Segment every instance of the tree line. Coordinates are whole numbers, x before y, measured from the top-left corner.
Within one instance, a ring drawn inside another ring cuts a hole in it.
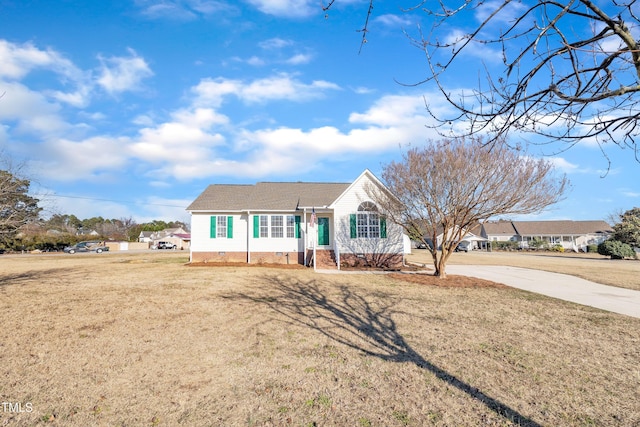
[[[159,231],[169,228],[182,228],[187,231],[188,225],[180,221],[171,221],[155,220],[144,223],[137,223],[132,217],[115,219],[104,218],[100,216],[91,218],[81,219],[72,214],[56,214],[46,218],[36,218],[10,233],[6,234],[0,244],[1,249],[18,251],[25,250],[36,250],[51,251],[60,250],[66,246],[85,240],[124,241],[137,241],[142,231]]]

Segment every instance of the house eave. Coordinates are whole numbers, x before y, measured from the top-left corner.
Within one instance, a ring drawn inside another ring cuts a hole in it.
[[[256,213],[280,213],[297,212],[303,209],[261,209],[255,208],[257,209],[238,209],[228,210],[210,209],[188,210],[188,212],[193,213],[249,213],[247,212]]]

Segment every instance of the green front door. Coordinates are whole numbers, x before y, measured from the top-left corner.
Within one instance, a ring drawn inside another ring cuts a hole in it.
[[[329,218],[325,217],[320,217],[317,219],[318,223],[318,246],[325,246],[329,245]]]

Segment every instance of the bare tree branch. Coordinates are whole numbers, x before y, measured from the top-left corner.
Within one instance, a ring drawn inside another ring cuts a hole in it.
[[[38,206],[39,200],[28,195],[30,185],[30,181],[21,175],[22,166],[17,166],[13,164],[10,158],[0,152],[0,243],[5,243],[14,236],[16,232],[26,225],[36,220],[41,210]]]
[[[433,19],[430,32],[426,35],[419,26],[415,37],[407,34],[411,43],[423,51],[428,63],[429,75],[409,86],[434,83],[454,112],[444,115],[433,105],[426,105],[435,122],[432,126],[444,137],[489,135],[488,143],[502,140],[513,133],[535,135],[533,143],[546,144],[560,142],[560,152],[584,141],[597,143],[603,153],[612,145],[633,151],[636,160],[640,161],[640,147],[637,142],[640,135],[640,45],[636,36],[640,23],[636,10],[638,6],[637,0],[597,2],[590,0],[534,0],[486,2],[482,0],[460,0],[452,2],[421,2],[407,10],[415,11],[420,8]],[[468,74],[474,50],[485,48],[488,55],[483,61],[491,61],[489,55],[494,54],[502,60],[502,70],[487,66],[477,67],[485,75],[475,88],[462,91],[445,83],[444,77],[463,70]],[[363,32],[364,44],[373,8],[374,0],[370,0]],[[469,31],[469,22],[478,22]],[[327,9],[335,3],[331,0]]]

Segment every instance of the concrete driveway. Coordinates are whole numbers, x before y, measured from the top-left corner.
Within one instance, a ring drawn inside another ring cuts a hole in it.
[[[504,284],[508,286],[533,292],[568,301],[638,318],[640,318],[640,291],[627,289],[604,285],[568,275],[524,268],[504,266],[466,265],[447,265],[446,270],[448,274],[476,277]]]

